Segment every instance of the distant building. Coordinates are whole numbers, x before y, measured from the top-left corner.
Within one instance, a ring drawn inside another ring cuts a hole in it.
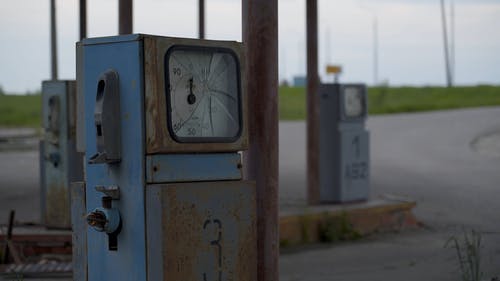
[[[294,76],[293,79],[293,86],[298,87],[305,87],[307,83],[307,79],[306,76]]]
[[[287,79],[283,79],[282,81],[281,79],[280,86],[283,87],[289,87],[290,85]]]

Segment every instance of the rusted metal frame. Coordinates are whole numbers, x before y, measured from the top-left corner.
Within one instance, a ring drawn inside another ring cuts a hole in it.
[[[245,150],[248,146],[248,123],[247,118],[243,118],[242,129],[241,135],[237,141],[230,143],[223,143],[219,142],[209,143],[180,143],[174,140],[168,131],[167,118],[161,116],[167,116],[166,108],[165,81],[163,66],[164,53],[173,45],[189,45],[213,47],[218,47],[223,46],[233,51],[240,61],[240,68],[242,80],[241,98],[244,104],[246,100],[245,77],[245,62],[243,61],[243,51],[240,43],[224,41],[203,41],[196,39],[176,39],[166,38],[161,40],[157,40],[153,37],[144,35],[144,49],[145,63],[144,68],[145,76],[145,110],[146,136],[146,154],[176,153],[207,152],[229,152]],[[248,116],[247,109],[243,106],[243,116]]]
[[[199,18],[198,24],[199,24],[198,28],[199,34],[199,39],[205,39],[205,0],[199,0],[198,8]]]
[[[46,242],[16,242],[14,239],[6,243],[2,246],[7,246],[7,244],[10,249],[9,257],[12,259],[5,261],[8,263],[13,261],[16,264],[20,264],[27,261],[22,260],[26,257],[30,257],[39,256],[46,254],[52,254],[71,255],[72,251],[71,246],[71,242],[63,243],[55,243],[50,241]],[[1,273],[1,267],[0,270]]]
[[[15,214],[15,210],[10,210],[7,231],[5,238],[5,246],[2,255],[2,263],[7,263],[9,254],[9,247],[8,243],[12,238],[12,233],[13,225]]]
[[[56,7],[55,0],[51,0],[50,3],[50,15],[51,37],[51,79],[53,80],[57,80],[58,76],[57,61],[57,44],[56,23]]]
[[[66,234],[17,234],[11,238],[11,241],[15,243],[67,243],[71,243],[71,233],[69,232]],[[0,240],[4,240],[6,239],[6,235],[0,235]]]
[[[8,240],[6,241],[7,249],[9,249],[9,253],[12,257],[14,261],[15,264],[21,264],[22,262],[21,258],[19,254],[12,241],[10,240]]]
[[[5,245],[3,249],[2,250],[2,256],[0,262],[1,263],[7,263],[7,259],[9,258],[9,247],[7,243],[12,237],[12,226],[14,222],[14,216],[15,212],[14,210],[10,210],[9,217],[9,221],[7,225],[7,232],[4,237],[2,237],[5,242]]]
[[[317,0],[306,0],[306,4],[307,60],[307,121],[307,192],[309,204],[317,204],[319,201],[319,98],[317,91],[319,82],[318,69],[318,25]]]
[[[79,3],[79,14],[80,26],[79,24],[80,32],[80,40],[81,40],[87,37],[87,9],[86,0],[80,0]]]
[[[120,35],[127,34],[131,34],[133,29],[133,1],[131,0],[119,0],[119,33]]]
[[[278,136],[278,0],[244,0],[242,4],[243,34],[243,40],[246,47],[247,82],[245,86],[248,94],[249,144],[249,150],[244,153],[244,159],[245,177],[250,180],[255,180],[257,187],[257,236],[258,264],[257,281],[272,281],[279,280],[278,258],[279,254],[278,219]]]
[[[3,275],[7,278],[16,278],[15,281],[20,276],[27,278],[52,278],[71,277],[71,272],[73,267],[71,262],[59,262],[55,263],[51,262],[49,263],[27,263],[16,265],[10,265],[5,267]]]
[[[9,220],[8,225],[7,232],[5,236],[5,245],[2,254],[2,263],[8,263],[9,255],[13,257],[15,264],[19,264],[22,262],[19,255],[12,242],[12,235],[14,220],[15,214],[15,210],[11,210],[9,214]]]

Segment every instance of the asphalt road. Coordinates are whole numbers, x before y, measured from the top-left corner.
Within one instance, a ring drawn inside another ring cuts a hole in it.
[[[429,113],[378,116],[369,118],[367,126],[371,135],[371,198],[386,194],[393,194],[409,198],[419,203],[414,213],[432,227],[442,227],[450,225],[486,226],[500,217],[500,152],[494,143],[478,145],[484,139],[492,139],[500,134],[500,107],[481,109],[445,111]],[[305,197],[306,173],[305,175],[306,139],[304,122],[280,122],[280,200],[287,202],[302,202]]]
[[[459,280],[459,272],[454,249],[445,249],[444,245],[451,236],[462,237],[462,229],[473,229],[481,234],[483,240],[481,257],[485,277],[500,276],[500,153],[498,144],[500,140],[500,107],[490,108],[370,117],[367,125],[371,133],[371,198],[386,194],[404,196],[417,201],[416,216],[427,226],[423,229],[395,234],[375,235],[356,242],[328,246],[324,245],[285,250],[280,259],[280,281],[356,280]],[[36,151],[0,152],[0,222],[6,222],[9,209],[16,208],[18,221],[39,221],[38,156]],[[280,122],[280,208],[285,208],[289,205],[304,203],[305,197],[305,122]]]
[[[27,222],[40,222],[40,214],[39,170],[39,159],[37,150],[24,150],[22,151],[4,151],[0,152],[0,224],[7,224],[9,213],[12,209],[16,211],[16,221]]]
[[[500,157],[496,140],[500,142],[500,108],[490,108],[370,117],[367,126],[371,133],[371,161],[372,167],[371,198],[386,194],[402,196],[418,201],[414,213],[427,226],[420,230],[391,235],[374,236],[360,242],[337,245],[329,248],[306,247],[296,252],[286,253],[280,257],[281,281],[299,280],[306,281],[333,280],[352,281],[359,280],[460,280],[455,249],[444,248],[446,241],[453,237],[463,237],[463,229],[479,231],[483,241],[481,258],[485,277],[500,276]],[[305,197],[305,174],[304,170],[305,148],[305,124],[301,122],[282,122],[280,126],[280,197],[289,201],[300,200]]]

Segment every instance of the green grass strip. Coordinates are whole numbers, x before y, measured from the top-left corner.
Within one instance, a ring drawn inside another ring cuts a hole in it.
[[[451,88],[439,87],[399,87],[395,88],[381,87],[369,88],[368,95],[368,104],[369,114],[383,114],[428,111],[500,105],[500,86],[474,86],[472,87],[455,87]],[[300,87],[280,87],[279,94],[279,107],[281,120],[301,120],[305,119],[306,113],[306,104],[305,89]]]
[[[0,95],[0,127],[41,127],[41,95]]]
[[[470,87],[455,87],[451,88],[439,87],[381,87],[369,88],[368,104],[369,114],[384,114],[440,110],[487,106],[500,106],[500,86],[472,86]],[[30,95],[0,95],[0,127],[39,127],[41,123],[41,98],[40,94]],[[306,102],[305,89],[301,87],[279,87],[279,104],[280,120],[304,120],[306,115]]]

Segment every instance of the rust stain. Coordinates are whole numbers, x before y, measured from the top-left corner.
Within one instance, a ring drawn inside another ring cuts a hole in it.
[[[161,113],[160,103],[162,105],[160,92],[163,93],[160,88],[159,84],[158,77],[162,75],[161,68],[158,63],[157,58],[157,49],[154,37],[144,37],[144,60],[145,82],[145,108],[147,152],[156,151],[162,144],[162,139],[160,133],[161,131],[155,129],[162,126]]]
[[[202,243],[198,227],[203,224],[204,217],[198,213],[195,206],[186,202],[181,202],[177,197],[177,193],[175,188],[169,188],[166,194],[167,198],[165,198],[168,204],[163,217],[168,217],[168,224],[164,224],[164,230],[166,242],[164,252],[167,254],[164,263],[165,271],[164,280],[199,280],[201,276],[197,276],[193,270],[199,250],[205,250],[206,246]],[[185,240],[187,243],[180,242]]]
[[[71,226],[70,217],[70,210],[68,194],[68,189],[63,186],[55,185],[50,185],[48,189],[47,188],[46,207],[45,220],[48,227],[64,228],[68,228]]]
[[[240,204],[238,205],[244,204],[243,200],[250,200],[254,204],[253,206],[250,230],[246,229],[239,228],[238,234],[240,240],[236,262],[235,268],[239,270],[236,272],[237,280],[248,281],[252,281],[257,280],[257,234],[256,216],[255,201],[256,203],[255,193],[252,193],[254,197],[250,198],[246,198],[240,197]],[[240,212],[234,214],[239,222],[240,218]],[[254,262],[247,262],[249,261],[256,261]]]
[[[252,184],[237,182],[212,182],[205,183],[166,184],[161,190],[163,245],[163,255],[164,280],[173,281],[181,280],[188,281],[211,280],[256,281],[257,263],[255,204],[255,188]],[[231,197],[225,197],[229,192]]]

